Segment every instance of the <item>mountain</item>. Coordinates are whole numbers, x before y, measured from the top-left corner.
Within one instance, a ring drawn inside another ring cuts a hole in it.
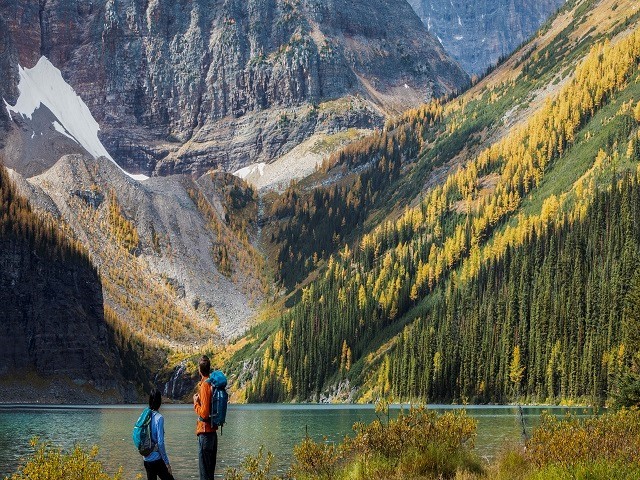
[[[257,204],[254,191],[238,178],[222,172],[211,172],[195,179],[186,175],[152,178],[139,183],[106,157],[92,158],[86,154],[64,155],[55,165],[40,175],[26,178],[15,172],[10,172],[18,191],[28,199],[36,214],[62,227],[66,240],[83,247],[98,282],[96,289],[103,318],[115,339],[124,372],[139,386],[146,388],[152,382],[168,396],[178,399],[188,394],[196,383],[183,365],[167,361],[169,355],[181,358],[203,350],[214,351],[246,330],[270,289],[262,257],[254,246],[259,230],[256,224]],[[29,270],[21,271],[22,283],[39,282],[40,276]],[[78,355],[85,356],[91,352],[85,345],[78,345]],[[18,320],[11,310],[8,315],[13,322]],[[59,299],[52,299],[64,307],[68,303]],[[70,401],[62,396],[59,401]]]
[[[470,74],[481,75],[489,67],[508,55],[526,40],[560,7],[564,4],[566,0],[544,0],[540,1],[520,0],[485,0],[470,2],[458,0],[446,2],[431,0],[408,0],[411,5],[429,31],[438,38],[448,53]]]
[[[314,134],[325,135],[350,127],[370,129],[381,125],[386,111],[397,111],[463,87],[469,78],[428,33],[405,0],[385,1],[322,2],[315,0],[221,0],[213,2],[121,1],[105,0],[80,4],[66,0],[51,0],[40,2],[10,2],[0,6],[0,16],[6,26],[1,37],[6,49],[1,51],[5,100],[12,105],[16,100],[17,65],[30,69],[44,56],[61,71],[64,78],[85,102],[101,128],[100,138],[107,150],[125,169],[150,175],[190,172],[201,175],[214,166],[231,172],[254,162],[271,162]]]
[[[243,380],[247,398],[254,401],[298,399],[367,401],[390,394],[397,400],[503,402],[515,399],[555,402],[570,398],[605,403],[633,353],[625,352],[624,318],[638,305],[629,304],[629,290],[640,255],[636,226],[640,122],[640,7],[633,1],[570,2],[540,31],[493,72],[462,95],[447,102],[433,102],[389,122],[384,130],[340,150],[311,178],[289,188],[274,204],[272,240],[283,254],[280,259],[291,292],[278,320],[250,331],[247,343],[229,363]],[[258,360],[247,370],[247,357]]]
[[[634,304],[629,290],[640,255],[636,225],[640,144],[639,7],[633,0],[578,0],[567,3],[541,30],[492,72],[458,96],[432,98],[433,94],[451,92],[456,69],[405,3],[224,2],[205,12],[201,3],[113,2],[73,5],[43,1],[35,30],[15,28],[32,20],[32,7],[13,3],[0,36],[2,63],[11,69],[3,88],[3,147],[17,191],[28,200],[35,214],[53,223],[70,244],[81,245],[99,280],[105,326],[122,362],[122,377],[147,386],[150,379],[172,397],[185,397],[193,386],[194,359],[205,350],[227,366],[239,399],[255,401],[305,400],[369,400],[390,395],[403,400],[503,402],[518,398],[549,402],[588,398],[606,402],[629,360],[623,324]],[[430,101],[407,111],[426,91]],[[195,75],[192,65],[206,66],[206,75]],[[106,58],[115,69],[97,69]],[[271,14],[273,22],[250,21]],[[127,82],[143,77],[140,89]],[[216,151],[230,155],[220,164]]]
[[[64,232],[65,241],[81,245],[97,274],[101,318],[117,341],[117,356],[122,359],[121,373],[141,386],[148,386],[151,378],[170,395],[183,396],[194,385],[190,373],[170,365],[164,370],[167,354],[212,347],[242,334],[270,287],[263,268],[264,261],[254,246],[259,230],[256,224],[257,202],[254,191],[238,178],[220,171],[211,171],[200,177],[185,175],[149,178],[141,174],[130,174],[117,165],[99,138],[100,127],[84,102],[45,56],[32,69],[18,68],[17,99],[2,110],[12,116],[10,134],[4,137],[6,162],[19,193],[28,199],[35,213],[55,224]],[[87,344],[77,344],[77,356],[92,355],[90,336],[101,332],[87,331]],[[23,271],[20,277],[22,284],[41,280],[33,271]],[[8,320],[16,321],[15,311],[9,311]],[[69,401],[63,395],[55,401]],[[65,370],[56,367],[65,379]],[[56,298],[64,308],[68,304]]]
[[[103,157],[96,160],[80,155],[69,155],[62,158],[51,168],[41,175],[21,180],[20,186],[39,211],[48,211],[69,228],[72,235],[86,247],[101,276],[106,306],[111,309],[136,332],[141,333],[147,342],[173,348],[210,343],[219,338],[228,340],[244,330],[262,298],[264,288],[259,265],[261,261],[246,237],[241,237],[224,217],[228,217],[232,207],[225,206],[225,194],[242,204],[254,202],[252,192],[238,185],[239,181],[227,174],[208,174],[196,180],[184,175],[153,179],[140,183],[130,178],[112,162]]]
[[[238,179],[224,173],[210,173],[197,180],[187,176],[159,177],[151,179],[143,175],[131,175],[118,166],[99,139],[99,127],[85,103],[66,82],[60,71],[42,56],[33,69],[19,69],[18,97],[14,105],[5,106],[16,122],[4,150],[12,154],[6,158],[23,193],[38,210],[46,212],[68,227],[68,231],[86,247],[100,273],[105,290],[105,304],[116,313],[137,324],[133,331],[145,330],[151,316],[175,333],[168,342],[153,326],[146,334],[148,340],[165,345],[172,342],[202,344],[211,340],[204,332],[215,333],[226,340],[242,331],[263,295],[264,285],[260,267],[262,260],[249,242],[251,216],[233,212],[256,210],[252,191]],[[156,303],[168,299],[173,306],[155,310]],[[70,155],[63,155],[65,151],[76,152]]]
[[[0,312],[0,401],[7,402],[24,401],[50,403],[66,402],[84,403],[134,401],[138,395],[133,372],[137,366],[126,373],[124,350],[118,341],[117,335],[105,319],[101,280],[83,248],[76,242],[67,239],[51,220],[47,221],[33,213],[25,199],[19,195],[6,170],[0,165],[0,288],[0,300],[3,306]]]
[[[213,349],[244,332],[273,288],[261,249],[263,225],[257,220],[264,203],[244,181],[227,173],[249,165],[249,170],[268,173],[262,183],[282,189],[292,178],[312,173],[323,156],[382,125],[386,116],[439,95],[451,93],[465,85],[469,78],[428,33],[405,1],[340,3],[284,1],[171,2],[109,1],[82,3],[52,0],[38,3],[12,2],[0,5],[0,88],[4,104],[0,111],[0,147],[17,189],[29,202],[36,214],[58,225],[68,241],[81,245],[98,275],[103,320],[117,343],[122,370],[131,373],[139,385],[148,385],[150,377],[171,396],[184,397],[192,386],[191,371],[175,359],[203,349]],[[78,345],[78,355],[90,355],[89,345]],[[282,156],[279,165],[265,163]]]

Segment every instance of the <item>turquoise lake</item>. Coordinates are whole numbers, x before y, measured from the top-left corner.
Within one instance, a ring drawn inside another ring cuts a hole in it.
[[[22,458],[32,452],[28,441],[35,436],[66,449],[77,443],[100,446],[99,458],[110,472],[115,472],[119,466],[123,467],[126,479],[134,479],[138,473],[144,473],[141,457],[131,442],[131,430],[143,406],[56,407],[7,405],[0,407],[0,478],[13,473],[18,467]],[[316,441],[326,437],[328,442],[339,442],[346,435],[352,433],[352,424],[359,421],[370,422],[376,418],[373,406],[335,405],[280,405],[230,405],[225,426],[219,440],[217,475],[222,479],[227,468],[238,466],[247,455],[256,454],[261,445],[274,454],[278,472],[285,472],[291,460],[293,446],[304,438],[306,430]],[[198,479],[197,442],[195,435],[195,416],[190,405],[163,405],[159,411],[164,414],[167,450],[176,479]],[[478,419],[477,452],[489,462],[503,447],[522,441],[521,419],[515,406],[466,406],[468,414]],[[592,409],[545,407],[524,407],[524,419],[528,433],[539,422],[540,414],[546,410],[558,416],[570,412],[578,415],[592,415]],[[429,407],[441,411],[462,407],[433,405]],[[400,408],[393,408],[392,416],[396,415]]]

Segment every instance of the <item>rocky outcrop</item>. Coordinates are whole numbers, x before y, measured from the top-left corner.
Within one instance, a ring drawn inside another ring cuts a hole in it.
[[[366,99],[364,108],[347,118],[349,127],[379,126],[385,109],[400,110],[431,97],[456,90],[468,82],[465,74],[426,30],[405,0],[360,0],[346,1],[294,0],[218,0],[213,2],[160,0],[102,0],[87,2],[64,0],[20,1],[0,5],[14,51],[23,67],[31,67],[45,54],[84,100],[102,128],[102,141],[112,155],[123,165],[143,173],[204,172],[213,165],[232,170],[256,161],[270,161],[320,129],[339,128],[346,115],[341,109],[286,124],[286,119],[302,113],[301,108],[348,96]]]
[[[12,38],[7,23],[0,15],[0,98],[11,98],[17,95],[18,72],[15,66],[18,60],[17,52],[13,44]],[[10,120],[7,110],[0,105],[0,149],[4,146],[3,140],[10,126]]]
[[[257,305],[263,301],[265,288],[257,254],[251,244],[239,240],[237,232],[233,229],[234,213],[228,209],[224,193],[230,180],[241,181],[227,174],[221,177],[209,173],[196,181],[189,176],[179,175],[151,178],[143,182],[134,181],[112,162],[103,157],[94,160],[86,155],[67,155],[43,174],[27,179],[14,175],[20,190],[38,210],[49,212],[70,228],[78,240],[85,246],[101,275],[105,293],[104,303],[138,331],[145,326],[141,319],[161,303],[170,303],[175,310],[171,320],[185,328],[182,332],[177,331],[167,340],[167,320],[158,315],[157,325],[147,325],[146,341],[161,342],[166,346],[186,348],[216,340],[227,341],[245,331]],[[110,204],[117,203],[121,216],[131,223],[139,237],[136,248],[130,252],[122,249],[110,226]],[[223,248],[228,261],[223,272],[214,252],[217,247]],[[247,227],[246,236],[254,238],[251,227]]]
[[[190,373],[187,368],[186,362],[182,362],[171,370],[156,376],[155,383],[156,387],[161,391],[164,397],[176,400],[191,400],[189,397],[194,391],[200,379],[197,371]]]
[[[0,382],[3,386],[0,401],[43,402],[54,403],[112,401],[133,401],[137,397],[135,388],[125,380],[124,370],[114,336],[104,317],[101,281],[96,271],[84,255],[54,241],[42,243],[42,230],[22,206],[14,220],[3,220],[0,230],[0,357]],[[0,190],[5,190],[4,200],[9,199],[0,210],[15,201],[7,191],[4,176],[0,181]]]
[[[431,34],[436,35],[448,53],[456,59],[469,74],[481,74],[491,65],[495,65],[500,58],[508,56],[515,48],[529,38],[545,21],[553,13],[563,4],[565,0],[481,0],[472,2],[460,0],[439,1],[435,0],[408,0]]]

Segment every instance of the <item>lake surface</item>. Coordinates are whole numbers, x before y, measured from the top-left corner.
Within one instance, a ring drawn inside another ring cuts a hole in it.
[[[126,479],[134,479],[138,473],[144,473],[142,458],[132,444],[131,430],[143,407],[139,406],[60,407],[32,406],[0,406],[0,478],[13,473],[23,457],[31,452],[29,440],[35,436],[64,448],[72,447],[76,443],[100,446],[99,457],[110,472],[115,472],[119,466],[123,466]],[[274,454],[278,471],[285,472],[292,458],[292,448],[304,438],[306,430],[315,441],[327,436],[327,441],[338,442],[346,435],[352,433],[352,424],[357,421],[370,422],[376,418],[373,406],[335,405],[229,405],[227,422],[219,439],[217,477],[223,478],[226,468],[238,466],[247,455],[255,455],[262,444]],[[195,435],[195,416],[190,405],[163,405],[160,410],[164,414],[167,450],[176,479],[198,479],[197,442]],[[517,408],[509,406],[466,406],[467,413],[478,419],[477,452],[489,461],[506,445],[522,442],[522,430]],[[546,410],[559,416],[571,412],[577,415],[593,415],[592,409],[545,407],[523,407],[525,422],[528,432],[539,422],[540,414]],[[434,405],[429,407],[442,412],[460,407]],[[392,416],[397,415],[399,408],[393,408]]]

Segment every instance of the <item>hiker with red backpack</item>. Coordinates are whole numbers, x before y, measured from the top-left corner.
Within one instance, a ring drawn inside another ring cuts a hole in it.
[[[218,440],[217,435],[218,428],[223,426],[225,421],[228,398],[226,390],[227,380],[223,373],[218,370],[211,372],[210,359],[204,354],[199,360],[199,371],[201,378],[197,392],[193,397],[194,409],[198,416],[196,427],[196,433],[199,444],[199,467],[201,480],[213,480],[216,462]]]
[[[164,418],[158,411],[162,402],[161,394],[158,390],[154,389],[149,396],[149,407],[143,411],[135,425],[132,436],[135,445],[138,449],[139,453],[144,456],[144,465],[147,475],[147,480],[155,480],[159,477],[162,480],[174,480],[169,460],[165,449],[164,432]]]

